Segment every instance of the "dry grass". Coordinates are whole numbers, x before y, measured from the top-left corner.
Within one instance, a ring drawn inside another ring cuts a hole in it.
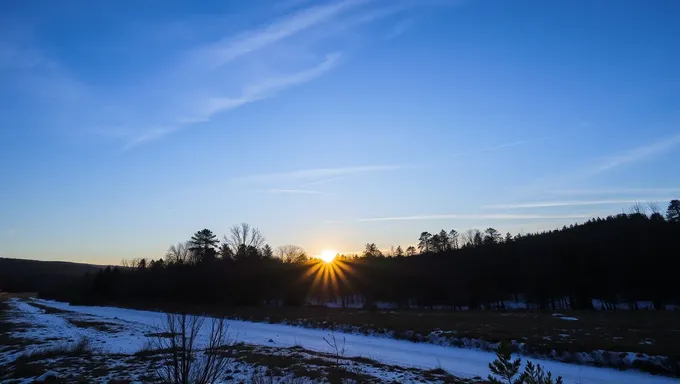
[[[91,321],[76,319],[67,319],[67,321],[77,327],[82,328],[89,328],[97,330],[102,332],[113,333],[118,332],[114,324],[104,322],[96,321]]]
[[[52,307],[37,303],[34,301],[30,301],[30,305],[39,309],[41,309],[47,314],[64,314],[73,313],[73,312]]]
[[[416,369],[391,366],[362,357],[342,357],[339,364],[335,355],[327,353],[305,350],[297,347],[283,348],[237,344],[222,353],[238,362],[265,369],[269,378],[274,376],[279,377],[291,374],[298,378],[305,377],[317,381],[327,380],[332,383],[348,382],[367,383],[381,383],[380,379],[363,372],[359,367],[362,365],[378,369],[385,372],[412,372],[429,380],[447,383],[466,384],[472,381],[455,377],[443,370],[420,371]]]
[[[262,322],[297,324],[313,328],[330,328],[332,324],[348,326],[354,331],[368,334],[390,332],[397,338],[423,342],[431,332],[440,331],[442,336],[451,340],[478,339],[493,343],[504,341],[524,342],[527,353],[547,354],[554,350],[559,354],[566,352],[589,352],[597,350],[640,353],[651,355],[680,357],[680,311],[620,311],[614,312],[592,311],[559,311],[566,316],[577,317],[578,321],[568,321],[552,315],[551,311],[515,311],[509,312],[473,311],[374,310],[344,309],[317,307],[284,307],[278,308],[256,307],[218,308],[203,307],[194,312],[239,319]],[[164,310],[180,310],[176,306]]]

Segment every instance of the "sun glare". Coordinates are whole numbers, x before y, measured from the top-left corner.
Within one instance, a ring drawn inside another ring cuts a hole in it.
[[[334,250],[323,250],[320,255],[319,258],[323,261],[327,263],[332,263],[335,258],[337,254],[338,253]]]

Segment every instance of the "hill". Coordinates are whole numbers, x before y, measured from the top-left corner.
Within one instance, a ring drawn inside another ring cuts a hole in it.
[[[50,290],[59,285],[81,277],[89,272],[95,272],[104,267],[96,265],[59,261],[46,261],[6,258],[0,258],[0,290],[12,292],[36,292]]]

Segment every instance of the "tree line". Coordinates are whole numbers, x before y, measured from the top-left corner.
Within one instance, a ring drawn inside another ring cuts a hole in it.
[[[332,264],[325,264],[308,256],[300,246],[288,245],[271,249],[258,229],[245,224],[232,227],[221,242],[209,228],[196,232],[189,241],[171,246],[164,257],[154,260],[139,259],[126,262],[123,267],[108,267],[44,295],[83,302],[236,305],[302,305],[313,299],[339,301],[344,304],[359,296],[368,308],[379,302],[389,302],[401,306],[465,308],[503,307],[505,300],[522,300],[536,308],[544,309],[562,307],[590,310],[593,298],[601,300],[609,306],[624,302],[635,308],[638,301],[652,301],[655,308],[660,309],[680,299],[680,287],[676,282],[678,271],[676,259],[680,252],[680,201],[672,200],[664,217],[653,205],[651,212],[636,204],[630,213],[592,219],[584,223],[532,234],[502,235],[496,229],[457,231],[422,232],[414,245],[381,251],[375,243],[367,243],[362,255],[338,255]]]

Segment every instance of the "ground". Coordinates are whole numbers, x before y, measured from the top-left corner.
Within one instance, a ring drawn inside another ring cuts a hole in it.
[[[287,324],[317,329],[328,329],[334,327],[345,332],[381,336],[448,346],[468,347],[492,351],[501,340],[513,344],[515,350],[528,356],[572,363],[578,363],[623,369],[632,368],[667,375],[680,375],[677,363],[680,357],[680,311],[568,311],[564,312],[515,310],[511,311],[456,311],[412,309],[408,310],[366,310],[355,308],[328,308],[320,306],[270,308],[264,307],[201,307],[200,312],[218,316],[250,321]],[[186,310],[186,308],[159,306],[163,310]]]
[[[488,364],[494,357],[491,352],[425,343],[417,343],[391,338],[304,328],[296,326],[229,320],[229,330],[234,342],[223,354],[231,359],[225,378],[226,382],[257,382],[252,378],[261,374],[274,378],[273,382],[414,382],[477,383],[488,374]],[[0,382],[31,383],[48,371],[66,382],[90,382],[113,383],[154,381],[154,370],[162,361],[161,357],[148,348],[149,341],[158,336],[165,314],[157,312],[107,307],[80,307],[52,301],[14,298],[4,304],[5,308],[0,324]],[[564,377],[566,383],[651,383],[678,383],[677,379],[630,371],[622,371],[543,360],[533,360],[556,374]],[[345,350],[339,357],[325,340],[334,334]],[[572,324],[580,320],[568,320],[569,316],[551,316],[559,323]]]
[[[160,382],[154,371],[163,363],[162,354],[148,346],[155,337],[163,337],[150,318],[148,322],[131,321],[127,319],[99,317],[58,308],[28,299],[2,302],[0,321],[0,382],[5,383],[27,383],[42,382],[69,383],[107,383]],[[266,341],[267,345],[255,345],[238,341],[240,331],[244,336],[249,332],[238,329],[232,335],[233,344],[221,353],[230,359],[223,376],[224,382],[310,383],[315,382],[347,383],[358,382],[364,383],[403,382],[474,383],[479,381],[471,378],[458,378],[441,369],[428,369],[395,366],[364,357],[338,355],[328,352],[309,350],[298,345],[278,347],[272,338]]]

